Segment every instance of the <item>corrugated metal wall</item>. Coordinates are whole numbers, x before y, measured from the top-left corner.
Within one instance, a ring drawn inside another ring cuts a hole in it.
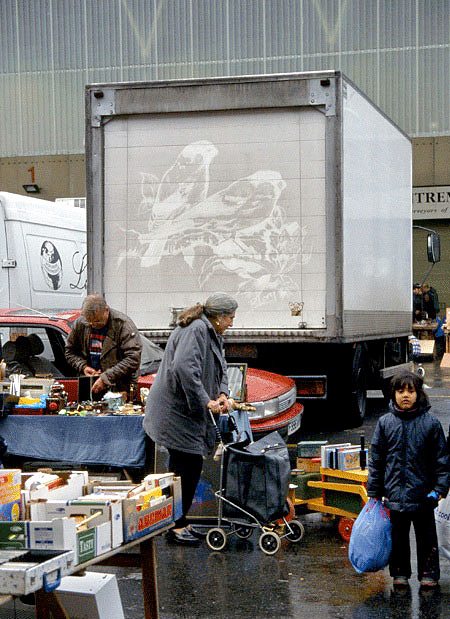
[[[83,152],[84,119],[83,92],[85,83],[162,79],[326,69],[341,69],[411,136],[450,135],[450,1],[445,0],[0,0],[0,157]]]

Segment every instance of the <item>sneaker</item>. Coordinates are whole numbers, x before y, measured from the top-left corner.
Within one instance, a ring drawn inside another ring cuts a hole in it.
[[[393,583],[394,587],[406,587],[409,585],[408,578],[404,576],[398,576],[394,578]]]
[[[428,589],[436,587],[438,585],[438,581],[432,578],[426,577],[424,577],[420,582],[420,587]]]

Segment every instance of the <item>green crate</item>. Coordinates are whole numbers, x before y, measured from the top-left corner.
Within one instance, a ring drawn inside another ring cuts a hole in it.
[[[318,481],[322,479],[320,473],[298,473],[292,472],[290,482],[298,486],[295,490],[295,495],[296,499],[305,500],[316,498],[320,498],[322,495],[322,489],[318,488],[309,487],[307,484],[308,481]]]
[[[324,503],[328,506],[338,508],[342,510],[357,514],[361,511],[363,504],[361,497],[355,494],[340,491],[328,490],[325,490],[325,496]]]
[[[321,447],[328,444],[328,441],[302,441],[297,444],[297,457],[304,458],[321,457]]]

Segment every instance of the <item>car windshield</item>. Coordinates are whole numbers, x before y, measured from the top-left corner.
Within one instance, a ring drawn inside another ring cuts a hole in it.
[[[140,373],[142,376],[154,373],[158,370],[163,354],[163,349],[149,340],[141,334],[142,347],[142,351]]]
[[[34,352],[35,358],[54,364],[60,368],[60,371],[55,367],[44,369],[58,377],[73,375],[73,370],[67,366],[64,357],[64,346],[67,335],[58,329],[36,325],[4,325],[0,327],[0,352],[2,352],[2,347],[10,340],[14,341],[20,336],[29,336],[32,334],[39,339],[41,345],[39,349]],[[140,373],[143,376],[157,372],[163,356],[163,349],[140,334],[142,345],[142,351]],[[41,367],[40,371],[45,371]]]

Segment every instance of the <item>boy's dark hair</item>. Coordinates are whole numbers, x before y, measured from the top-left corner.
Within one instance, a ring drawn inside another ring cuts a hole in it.
[[[390,396],[393,403],[395,404],[395,392],[404,387],[412,386],[415,390],[417,394],[417,406],[425,406],[429,404],[429,401],[427,396],[423,389],[423,379],[415,373],[407,371],[403,371],[394,375],[391,380],[391,389]]]

